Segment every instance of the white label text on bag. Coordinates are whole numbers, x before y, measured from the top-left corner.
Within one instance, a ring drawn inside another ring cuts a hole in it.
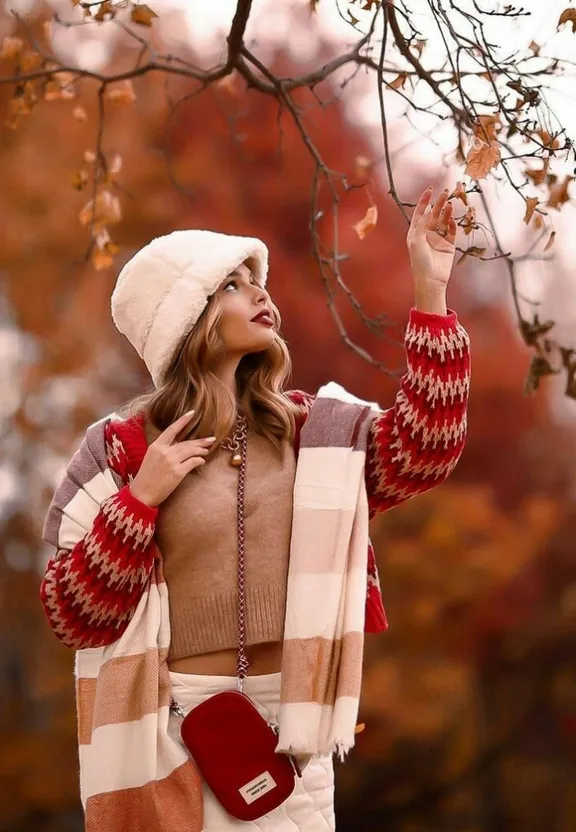
[[[256,800],[269,792],[278,786],[268,771],[266,771],[252,780],[243,787],[238,790],[247,804],[251,804]]]

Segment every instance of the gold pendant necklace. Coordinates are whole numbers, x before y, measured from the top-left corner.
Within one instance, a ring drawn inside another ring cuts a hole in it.
[[[247,431],[247,423],[245,417],[238,415],[233,436],[224,440],[221,444],[222,448],[231,452],[231,456],[229,462],[232,467],[240,467],[242,463],[242,443]]]

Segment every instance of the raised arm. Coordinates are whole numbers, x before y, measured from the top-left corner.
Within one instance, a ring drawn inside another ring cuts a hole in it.
[[[443,316],[412,309],[405,341],[408,370],[401,382],[394,406],[378,415],[371,425],[366,464],[366,482],[371,516],[389,509],[443,482],[455,467],[464,447],[466,435],[466,417],[470,372],[468,335],[452,311]]]
[[[448,189],[443,192],[432,206],[432,189],[428,187],[423,193],[414,211],[407,237],[408,248],[415,287],[416,306],[411,311],[405,341],[408,370],[401,382],[394,406],[380,414],[372,424],[366,464],[366,479],[371,517],[441,483],[453,470],[462,452],[466,436],[466,416],[470,375],[469,337],[455,315],[446,308],[446,291],[453,265],[456,231]]]

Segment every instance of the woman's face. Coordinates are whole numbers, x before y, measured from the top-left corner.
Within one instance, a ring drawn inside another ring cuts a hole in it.
[[[218,327],[218,331],[228,354],[242,355],[264,351],[273,343],[276,333],[277,313],[266,290],[261,287],[246,264],[242,264],[225,279],[216,292],[222,312]]]

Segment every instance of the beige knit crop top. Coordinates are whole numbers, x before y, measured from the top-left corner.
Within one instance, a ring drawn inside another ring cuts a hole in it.
[[[162,557],[169,598],[171,633],[170,660],[237,647],[237,489],[238,469],[230,466],[230,452],[220,449],[206,465],[190,473],[159,507],[155,535]],[[283,639],[286,594],[293,507],[293,491],[296,465],[293,445],[286,441],[281,454],[263,437],[251,432],[248,437],[245,497],[245,564],[247,627],[247,645]],[[159,431],[146,421],[145,430],[148,444],[157,438]]]

